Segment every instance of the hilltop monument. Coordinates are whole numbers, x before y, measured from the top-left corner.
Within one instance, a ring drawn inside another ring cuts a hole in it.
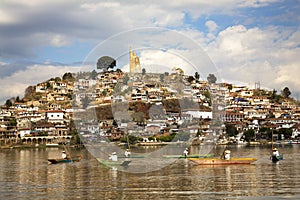
[[[140,63],[139,58],[134,51],[133,52],[131,46],[130,49],[129,55],[130,61],[130,73],[141,73],[142,69],[141,71],[141,67]]]

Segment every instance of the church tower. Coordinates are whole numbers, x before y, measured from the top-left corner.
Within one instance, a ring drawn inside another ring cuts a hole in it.
[[[139,58],[136,54],[137,53],[133,52],[131,46],[130,49],[129,53],[130,63],[130,73],[141,73],[141,68]]]

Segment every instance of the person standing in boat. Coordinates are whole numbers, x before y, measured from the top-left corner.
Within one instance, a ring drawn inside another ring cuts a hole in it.
[[[277,157],[278,155],[279,157],[279,152],[277,148],[273,148],[273,152],[272,155]]]
[[[188,148],[186,148],[183,153],[185,157],[186,159],[188,154],[189,153]]]
[[[116,152],[113,152],[112,155],[110,155],[109,159],[113,161],[118,161],[118,158]]]
[[[67,159],[68,156],[67,155],[65,151],[62,151],[62,157],[63,159]]]
[[[126,158],[127,158],[131,156],[131,151],[130,153],[129,149],[126,149],[124,154]]]
[[[231,155],[231,151],[229,150],[224,150],[223,154],[222,154],[221,158],[226,160],[230,160]]]

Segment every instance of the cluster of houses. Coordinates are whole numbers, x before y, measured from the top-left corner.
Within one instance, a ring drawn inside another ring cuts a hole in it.
[[[118,69],[109,71],[87,73],[80,76],[75,80],[53,79],[36,85],[33,92],[35,96],[29,99],[23,98],[22,102],[13,102],[12,106],[3,105],[0,110],[0,145],[5,145],[10,142],[17,141],[23,143],[56,143],[68,141],[72,138],[73,120],[77,126],[77,132],[85,138],[93,139],[100,138],[104,140],[108,137],[112,140],[120,140],[126,133],[141,138],[144,142],[151,138],[160,139],[158,138],[183,131],[198,138],[203,137],[215,128],[220,134],[226,136],[226,124],[232,124],[236,129],[238,134],[233,137],[223,139],[239,141],[243,140],[243,133],[251,129],[258,133],[261,127],[269,128],[274,130],[285,129],[291,130],[291,136],[282,139],[298,140],[300,135],[300,105],[287,98],[276,101],[270,98],[270,92],[264,90],[264,94],[260,94],[261,89],[251,89],[245,86],[236,86],[224,83],[211,83],[179,72],[161,74],[139,73],[125,73]],[[82,113],[101,107],[105,110],[112,110],[105,116],[101,113],[96,113],[94,118],[80,119]],[[259,139],[254,137],[253,140]]]

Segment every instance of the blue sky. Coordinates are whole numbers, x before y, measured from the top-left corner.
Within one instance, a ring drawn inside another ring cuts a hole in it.
[[[136,52],[140,55],[141,64],[146,66],[154,63],[168,67],[180,66],[191,73],[185,63],[172,57],[170,53],[173,49],[176,42],[180,45],[180,40],[191,39],[200,47],[215,66],[212,72],[218,71],[220,77],[219,81],[247,85],[252,88],[255,82],[260,82],[261,86],[270,89],[276,89],[279,93],[285,86],[289,87],[294,96],[300,95],[299,79],[300,69],[299,47],[300,39],[300,32],[299,25],[300,17],[298,13],[300,5],[300,0],[221,0],[215,1],[197,0],[175,1],[168,0],[160,1],[116,1],[88,0],[84,1],[36,0],[1,0],[0,5],[0,79],[1,88],[0,102],[4,102],[7,98],[18,96],[22,97],[27,86],[36,84],[55,76],[61,76],[67,71],[75,72],[83,69],[82,63],[92,55],[103,55],[116,52],[126,52],[129,46],[140,47],[148,42],[152,42],[149,46],[158,47],[157,41],[164,43],[163,47],[171,50],[166,53],[149,51]],[[182,34],[182,39],[175,34],[168,34],[166,38],[156,38],[152,40],[153,35],[138,32],[132,30],[145,28],[150,27],[164,28]],[[189,52],[181,52],[183,57],[197,61],[197,55],[191,48]],[[203,80],[209,71],[199,68]],[[120,68],[127,63],[120,62]]]

